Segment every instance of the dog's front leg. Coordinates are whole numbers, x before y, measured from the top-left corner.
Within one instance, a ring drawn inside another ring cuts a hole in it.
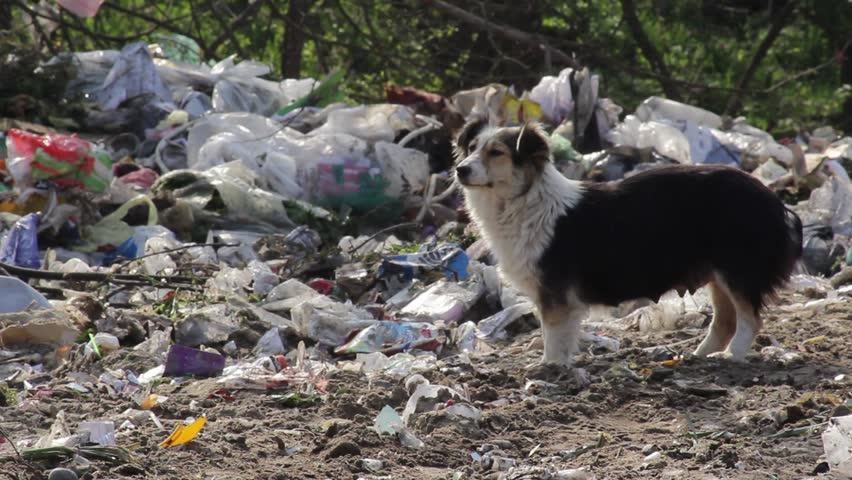
[[[543,359],[544,363],[552,363],[567,366],[572,365],[574,356],[578,351],[579,339],[584,309],[577,305],[557,304],[540,307],[544,355]]]

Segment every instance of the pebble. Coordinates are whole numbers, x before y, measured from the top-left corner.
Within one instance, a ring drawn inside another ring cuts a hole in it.
[[[332,449],[326,454],[327,458],[335,458],[343,456],[354,455],[360,455],[361,451],[359,446],[353,442],[349,441],[343,441],[332,447]]]
[[[73,471],[69,469],[63,468],[56,468],[51,471],[48,476],[48,480],[78,480],[78,475]]]

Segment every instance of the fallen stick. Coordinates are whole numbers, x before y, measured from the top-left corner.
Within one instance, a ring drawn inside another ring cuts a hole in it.
[[[101,282],[142,286],[166,287],[177,286],[181,288],[194,288],[206,279],[205,277],[174,276],[132,274],[107,273],[101,272],[54,272],[43,270],[20,267],[0,262],[0,268],[6,271],[9,275],[25,279],[34,279],[68,281]]]

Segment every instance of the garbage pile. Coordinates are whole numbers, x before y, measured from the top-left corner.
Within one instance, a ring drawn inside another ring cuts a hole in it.
[[[790,202],[806,224],[804,274],[796,280],[801,288],[826,289],[826,301],[841,301],[847,290],[835,290],[814,276],[830,277],[852,262],[852,139],[827,128],[777,141],[741,118],[728,119],[695,107],[652,96],[620,121],[621,108],[599,94],[600,78],[586,70],[565,70],[520,94],[506,85],[492,84],[446,97],[408,87],[387,86],[384,104],[348,105],[340,94],[345,72],[334,72],[324,79],[266,80],[267,65],[228,58],[212,66],[175,60],[157,46],[135,43],[121,50],[62,54],[45,63],[45,68],[72,68],[76,74],[63,88],[67,99],[82,102],[73,116],[45,118],[42,125],[4,118],[0,159],[0,289],[0,383],[12,394],[6,404],[20,408],[37,403],[45,391],[105,392],[134,403],[122,418],[70,426],[60,411],[50,432],[38,438],[14,438],[19,450],[70,448],[91,456],[93,447],[116,449],[123,432],[147,421],[163,426],[154,411],[169,398],[157,393],[159,385],[209,380],[217,391],[282,391],[282,402],[297,405],[323,401],[329,376],[340,371],[403,381],[408,399],[402,412],[387,405],[375,418],[375,431],[416,450],[426,445],[415,427],[417,417],[439,410],[455,422],[477,424],[482,414],[463,389],[431,384],[423,375],[448,358],[468,360],[490,351],[515,334],[536,328],[533,304],[500,279],[485,246],[465,220],[452,180],[451,134],[471,115],[483,115],[500,124],[541,121],[550,132],[555,161],[565,176],[592,181],[617,180],[660,165],[719,163],[746,169]],[[700,290],[693,296],[666,295],[656,304],[640,301],[591,315],[583,341],[589,352],[615,352],[620,343],[596,332],[616,329],[646,331],[701,327],[710,311],[707,293]],[[159,445],[169,448],[189,442],[205,428],[202,413],[189,424],[180,426]],[[474,452],[477,463],[505,471],[516,466],[493,450]],[[98,376],[80,372],[103,364]]]

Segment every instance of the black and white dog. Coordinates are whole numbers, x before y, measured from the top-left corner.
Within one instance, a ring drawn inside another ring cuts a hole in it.
[[[642,173],[616,183],[587,183],[567,179],[553,166],[546,134],[537,126],[494,128],[481,121],[471,121],[461,130],[456,141],[457,158],[456,177],[464,189],[468,212],[492,250],[504,278],[536,302],[540,313],[544,348],[544,362],[570,365],[577,350],[581,325],[589,305],[616,305],[623,301],[640,298],[656,300],[668,290],[693,291],[709,283],[714,313],[709,332],[694,353],[743,360],[762,325],[760,311],[789,277],[802,252],[802,227],[800,219],[758,180],[735,168],[720,166],[684,166],[664,167]]]

